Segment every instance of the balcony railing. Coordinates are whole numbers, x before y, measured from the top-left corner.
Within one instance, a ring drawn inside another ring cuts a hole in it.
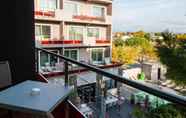
[[[35,11],[35,16],[39,16],[48,17],[55,17],[55,12],[51,11]]]
[[[99,44],[110,44],[111,41],[109,40],[104,40],[100,39],[102,40],[96,40],[96,43]]]
[[[100,39],[92,40],[85,40],[87,41],[83,40],[85,41],[79,40],[59,40],[53,39],[55,40],[51,39],[52,40],[48,39],[43,39],[45,40],[37,40],[37,43],[44,45],[60,44],[79,44],[86,45],[95,46],[97,44],[109,44],[109,46],[111,41],[109,40]]]
[[[76,15],[72,17],[74,18],[72,19],[76,19],[90,21],[98,21],[105,22],[105,18],[103,17],[96,17],[85,15]]]
[[[42,39],[41,44],[80,44],[83,42],[80,40],[43,40]]]
[[[151,104],[151,110],[156,109],[162,105],[171,104],[184,107],[186,106],[186,97],[176,94],[167,88],[165,88],[151,84],[132,80],[128,78],[125,78],[115,73],[111,73],[117,69],[113,69],[110,71],[104,70],[100,68],[93,65],[90,65],[84,62],[80,62],[66,57],[40,48],[36,48],[36,55],[40,51],[55,56],[64,62],[64,75],[59,77],[54,78],[48,81],[54,81],[55,84],[63,84],[67,86],[73,83],[75,90],[78,94],[79,95],[73,94],[72,97],[77,99],[71,99],[71,96],[70,99],[73,104],[77,105],[77,107],[81,112],[86,114],[87,115],[85,111],[87,110],[87,112],[91,109],[93,110],[93,114],[97,114],[96,116],[100,118],[104,118],[108,115],[112,116],[114,118],[118,116],[116,113],[117,113],[117,107],[109,107],[115,104],[109,104],[110,101],[118,101],[122,98],[121,95],[125,95],[124,96],[126,100],[132,99],[135,95],[136,96],[140,97],[136,100],[139,100],[143,98],[141,95],[148,96],[150,101],[152,100],[156,101],[155,104]],[[73,77],[70,78],[71,74],[69,68],[69,64],[73,64],[83,68],[89,70],[89,72],[81,73],[76,74],[76,79]],[[124,105],[125,109],[122,111],[121,116],[123,112],[125,112],[135,106],[133,104],[131,107],[127,101]],[[108,85],[115,86],[118,91],[119,92],[115,95],[114,89],[111,89],[107,90]],[[117,82],[116,86],[110,83],[110,84],[106,85],[106,80],[111,80]],[[131,100],[131,103],[135,103],[138,105],[142,103],[140,102],[136,102]],[[95,78],[92,82],[91,78],[92,79],[95,74]],[[77,102],[78,100],[77,98],[81,99],[81,102]],[[87,105],[83,104],[84,105],[78,105],[83,103],[87,103]],[[96,87],[91,89],[90,85]],[[35,66],[39,67],[38,62]],[[37,67],[37,72],[40,72],[39,71]],[[55,82],[54,80],[59,80]],[[96,91],[95,93],[91,91]],[[129,96],[129,93],[133,93],[131,94]],[[84,86],[79,86],[79,85],[83,85]],[[121,117],[125,117],[127,116],[123,116]],[[88,83],[86,84],[83,83]]]

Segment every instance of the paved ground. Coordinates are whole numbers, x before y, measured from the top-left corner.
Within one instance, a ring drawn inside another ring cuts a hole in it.
[[[130,114],[132,111],[134,107],[135,106],[131,105],[128,101],[126,101],[121,105],[120,110],[119,112],[119,107],[117,105],[109,108],[107,108],[106,114],[106,118],[131,118],[130,115]],[[92,108],[94,113],[93,112],[94,116],[93,118],[99,118],[97,117],[101,114],[97,114],[99,113],[98,108],[95,107],[95,104],[89,104],[88,106]]]
[[[132,113],[133,107],[130,103],[126,101],[124,104],[123,103],[119,112],[119,110],[117,106],[115,107],[109,108],[108,113],[107,111],[108,117],[106,118],[131,118],[130,115],[131,111]]]

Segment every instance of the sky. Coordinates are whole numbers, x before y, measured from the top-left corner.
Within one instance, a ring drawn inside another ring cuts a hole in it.
[[[186,0],[113,0],[113,30],[114,32],[119,31],[131,32],[136,31],[143,30],[147,32],[161,32],[167,29],[168,29],[172,32],[179,33],[186,33]]]

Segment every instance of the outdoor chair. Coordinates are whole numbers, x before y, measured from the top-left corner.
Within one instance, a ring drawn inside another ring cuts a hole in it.
[[[172,82],[166,86],[169,88],[173,88],[176,87],[176,84],[173,82]]]
[[[10,86],[12,83],[11,78],[11,74],[9,65],[8,61],[1,61],[0,64],[0,90],[3,90]],[[5,118],[9,116],[8,113],[9,115],[9,111],[4,109],[0,109],[0,118]]]
[[[110,58],[105,58],[104,62],[105,60],[105,64],[110,64]]]
[[[181,86],[178,86],[174,88],[174,90],[179,91],[183,89],[185,87]]]
[[[161,82],[162,87],[163,86],[166,86],[172,82],[171,80],[166,80],[165,82]]]
[[[182,92],[186,93],[186,87],[184,87],[184,88],[179,91]]]
[[[8,61],[1,61],[0,64],[0,88],[1,90],[11,85],[12,84],[11,73]]]

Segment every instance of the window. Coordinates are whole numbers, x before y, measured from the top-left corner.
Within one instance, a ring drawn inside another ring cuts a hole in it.
[[[99,38],[99,28],[88,28],[87,31],[87,35],[88,37],[92,37]]]
[[[83,40],[83,27],[70,27],[69,32],[69,39],[72,40]]]
[[[35,28],[35,33],[36,37],[39,37],[41,39],[47,38],[51,38],[50,33],[51,35],[51,27],[46,25],[36,25]]]
[[[46,9],[46,11],[49,10],[53,10],[57,9],[57,0],[39,0],[39,7],[40,9],[45,11]]]
[[[65,50],[64,52],[64,56],[68,57],[75,60],[78,60],[78,51],[76,50],[70,49],[72,50]]]
[[[105,9],[103,7],[93,6],[93,16],[100,17],[104,17],[104,15]]]
[[[92,62],[95,63],[103,63],[104,53],[103,54],[103,49],[92,49],[92,55],[91,53]]]
[[[78,8],[79,6],[77,4],[73,3],[65,3],[64,5],[64,9],[69,11],[67,12],[72,15],[78,15]]]
[[[46,65],[51,66],[56,66],[54,65],[58,62],[58,58],[55,56],[53,56],[44,52],[40,52],[40,67],[44,66],[48,66]],[[58,51],[52,51],[50,52],[58,53]]]

